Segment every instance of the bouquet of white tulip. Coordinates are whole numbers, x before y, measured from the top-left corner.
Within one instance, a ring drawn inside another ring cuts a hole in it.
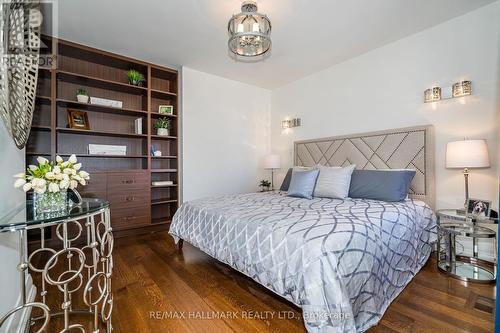
[[[26,173],[21,173],[14,176],[19,179],[14,182],[14,187],[21,188],[26,192],[32,190],[38,194],[44,194],[45,192],[54,193],[60,192],[61,190],[74,189],[79,185],[86,186],[86,181],[90,178],[88,173],[81,170],[81,163],[78,163],[76,156],[73,153],[66,162],[60,156],[56,156],[56,163],[50,162],[45,158],[41,157],[37,157],[38,166],[33,165],[29,165]]]

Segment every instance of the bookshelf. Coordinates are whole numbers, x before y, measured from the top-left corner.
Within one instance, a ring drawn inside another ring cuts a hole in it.
[[[180,189],[179,183],[180,159],[179,139],[178,70],[164,67],[48,36],[41,37],[58,63],[54,66],[40,68],[35,109],[30,136],[26,149],[26,164],[35,164],[37,155],[55,160],[56,154],[66,158],[72,153],[76,154],[84,169],[92,175],[89,185],[79,189],[83,196],[106,198],[111,204],[111,223],[118,235],[145,232],[160,229],[166,230],[178,206]],[[89,96],[117,100],[124,104],[121,108],[78,102],[76,98],[76,89],[85,89]],[[126,155],[101,155],[89,154],[88,144],[126,145]],[[68,110],[85,111],[90,125],[89,130],[68,127]],[[169,136],[159,136],[154,129],[154,122],[164,116],[170,118],[172,126]],[[140,87],[129,84],[126,73],[131,68],[144,74],[145,80]],[[160,105],[173,105],[173,115],[161,115],[158,111]],[[137,118],[142,118],[142,134],[135,133],[134,123]],[[152,181],[173,181],[171,186],[153,186]],[[151,147],[162,151],[162,156],[151,156]]]

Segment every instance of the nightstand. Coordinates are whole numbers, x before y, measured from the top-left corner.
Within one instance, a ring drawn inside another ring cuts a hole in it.
[[[496,259],[493,261],[479,259],[477,241],[479,239],[493,239],[496,248],[496,232],[483,226],[485,224],[498,224],[498,218],[486,218],[476,219],[452,209],[440,210],[436,213],[438,222],[437,264],[439,270],[455,278],[468,282],[489,283],[493,283],[496,278]],[[473,256],[457,255],[455,243],[456,236],[472,238],[473,248]]]

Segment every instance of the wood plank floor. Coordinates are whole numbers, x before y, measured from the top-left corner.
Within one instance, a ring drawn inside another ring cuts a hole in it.
[[[178,252],[171,238],[165,231],[141,236],[116,239],[114,254],[114,274],[113,279],[114,301],[113,324],[116,332],[200,332],[204,333],[219,332],[305,332],[299,309],[243,275],[233,270],[186,243],[182,252]],[[431,259],[407,287],[391,305],[378,325],[370,329],[369,333],[390,332],[493,332],[493,298],[495,294],[495,286],[475,284],[467,284],[440,274],[435,267],[435,261]],[[48,302],[51,309],[58,309],[63,301],[62,293],[52,288],[48,294]],[[62,316],[50,321],[48,332],[59,332],[63,327]],[[70,323],[82,322],[91,331],[92,318],[88,316],[76,316]],[[81,295],[73,294],[74,308],[85,309]],[[41,280],[41,274],[33,274],[34,280],[39,284]],[[39,323],[31,327],[30,332],[36,332],[40,327]]]
[[[299,310],[250,279],[220,263],[185,242],[182,253],[178,252],[171,238],[165,231],[141,236],[116,239],[114,254],[114,303],[113,325],[116,332],[284,332],[305,332]],[[492,298],[495,294],[495,286],[464,283],[440,274],[435,267],[435,260],[430,260],[398,298],[393,302],[378,325],[369,330],[370,333],[387,332],[493,332]]]

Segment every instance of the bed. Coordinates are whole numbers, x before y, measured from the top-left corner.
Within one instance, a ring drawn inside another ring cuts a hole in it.
[[[275,293],[302,308],[305,326],[308,332],[363,332],[378,322],[387,308],[427,261],[435,238],[436,221],[433,212],[434,184],[432,127],[425,126],[395,130],[296,142],[294,152],[296,165],[310,166],[315,164],[342,165],[353,163],[363,169],[412,168],[418,170],[407,201],[393,203],[363,199],[337,199],[315,198],[311,200],[289,197],[279,192],[255,193],[215,197],[184,203],[174,216],[170,232],[176,241],[185,240],[211,256],[243,273]]]

